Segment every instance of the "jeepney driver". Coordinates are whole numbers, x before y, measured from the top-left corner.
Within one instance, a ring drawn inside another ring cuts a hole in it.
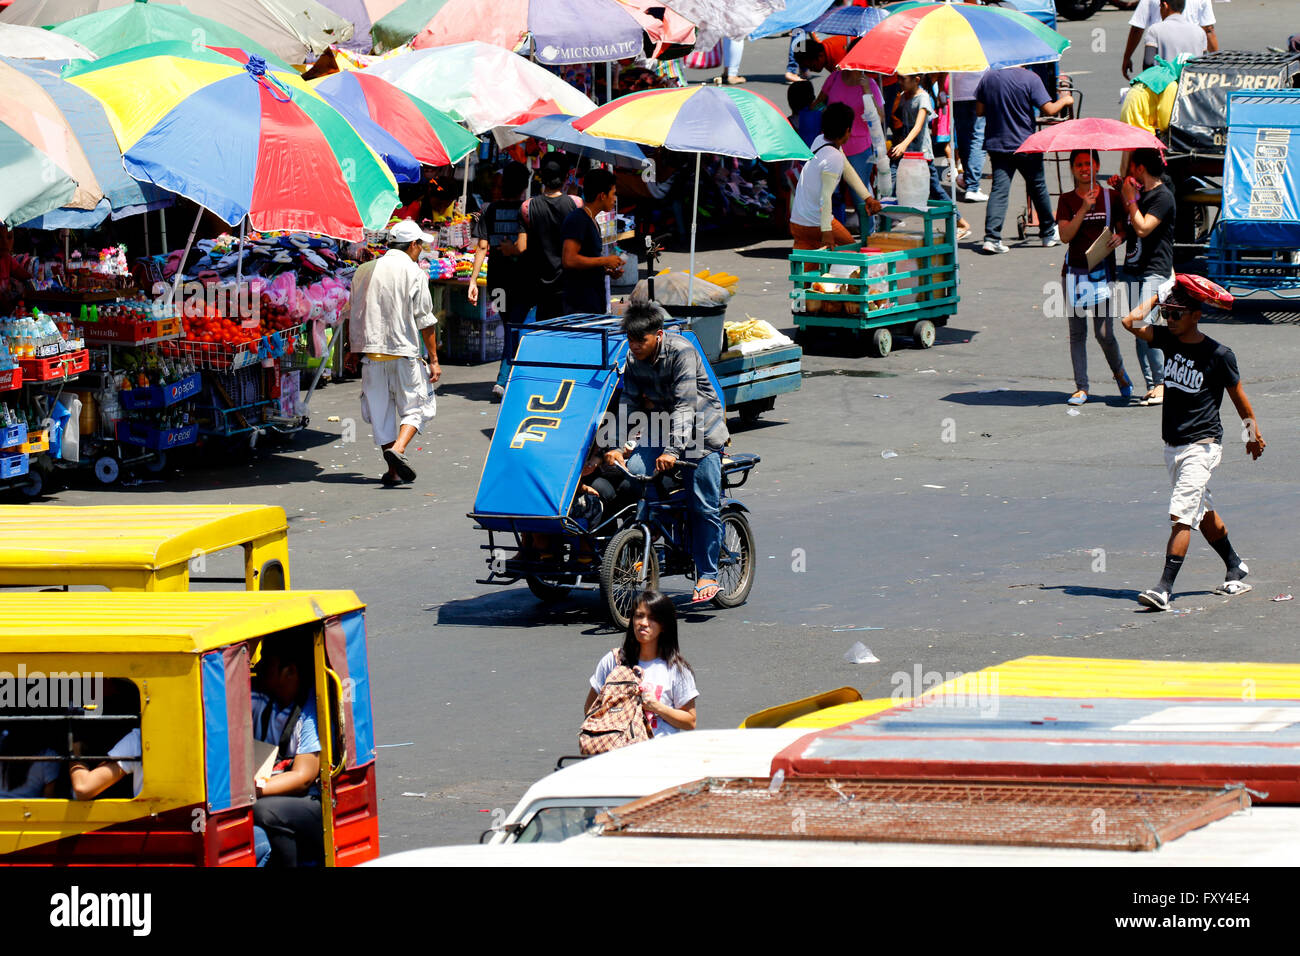
[[[626,466],[630,473],[643,476],[673,469],[680,460],[690,459],[696,466],[690,476],[691,536],[696,579],[692,603],[712,602],[720,590],[716,579],[723,527],[720,516],[722,482],[721,453],[729,439],[723,409],[697,348],[680,335],[665,335],[663,324],[665,313],[659,306],[648,303],[631,304],[621,325],[629,343],[619,414],[623,422],[634,422],[633,413],[649,413],[648,434],[642,434],[640,447],[631,433],[623,447],[606,453],[605,462],[612,466]]]
[[[427,274],[417,265],[422,245],[435,239],[411,220],[405,220],[390,228],[387,254],[360,267],[354,276],[349,307],[350,367],[361,361],[363,419],[372,425],[375,444],[381,448],[389,470],[379,479],[386,488],[413,481],[416,475],[405,453],[407,446],[434,411],[429,384],[438,382],[441,372],[437,357],[436,324]],[[421,339],[427,352],[427,359],[421,359]]]

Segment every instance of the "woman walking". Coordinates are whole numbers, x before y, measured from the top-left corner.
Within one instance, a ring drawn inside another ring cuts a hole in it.
[[[1087,401],[1089,392],[1086,345],[1088,318],[1092,318],[1094,334],[1109,364],[1122,398],[1128,400],[1132,394],[1132,384],[1125,371],[1118,342],[1114,333],[1113,311],[1110,306],[1112,286],[1116,277],[1114,250],[1123,240],[1124,218],[1122,200],[1113,190],[1097,185],[1100,158],[1098,151],[1081,149],[1071,152],[1070,164],[1076,188],[1061,195],[1056,216],[1061,238],[1068,246],[1062,272],[1069,325],[1069,340],[1076,390],[1066,402],[1070,405],[1082,405]],[[1108,228],[1114,233],[1106,244],[1106,254],[1094,267],[1090,267],[1088,252]]]
[[[659,592],[647,590],[637,600],[622,646],[609,652],[602,658],[590,680],[590,688],[584,706],[584,715],[590,711],[611,672],[619,665],[638,668],[640,672],[642,701],[651,735],[656,737],[696,728],[696,702],[698,696],[693,671],[680,652],[675,605],[669,598]]]

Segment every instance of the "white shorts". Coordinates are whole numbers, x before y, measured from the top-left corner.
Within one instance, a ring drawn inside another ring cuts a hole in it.
[[[1212,470],[1220,463],[1222,455],[1222,445],[1218,443],[1195,443],[1178,446],[1165,445],[1165,459],[1173,489],[1168,513],[1181,524],[1195,527],[1208,512],[1214,510],[1211,494],[1208,485]]]
[[[366,356],[362,362],[362,387],[361,406],[363,420],[371,424],[375,443],[379,447],[396,441],[401,426],[409,425],[419,430],[425,421],[433,417],[436,410],[436,400],[431,393],[429,379],[423,361],[415,358],[400,357],[385,361],[376,361]]]

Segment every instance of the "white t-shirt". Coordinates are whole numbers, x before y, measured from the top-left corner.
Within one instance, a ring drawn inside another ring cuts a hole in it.
[[[693,674],[689,669],[680,667],[671,668],[663,659],[657,658],[651,661],[638,661],[637,666],[643,671],[641,690],[674,709],[682,709],[699,696]],[[618,664],[618,652],[612,650],[602,658],[590,680],[591,687],[599,694],[609,675]],[[657,715],[646,712],[652,736],[664,736],[679,731]]]
[[[143,782],[142,759],[142,738],[140,729],[134,729],[115,744],[108,752],[108,756],[114,759],[125,774],[132,776],[133,796],[138,797],[141,792]]]
[[[813,159],[805,163],[800,175],[792,203],[790,221],[801,226],[817,228],[821,227],[821,193],[823,172],[832,172],[838,181],[842,176],[846,158],[840,149],[827,142],[820,134],[812,143]]]
[[[1141,0],[1129,22],[1130,26],[1144,30],[1161,21],[1160,8],[1160,0]],[[1183,14],[1189,22],[1201,27],[1212,26],[1216,23],[1210,0],[1187,0]]]

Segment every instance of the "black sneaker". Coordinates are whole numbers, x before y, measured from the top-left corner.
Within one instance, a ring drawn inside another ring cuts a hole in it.
[[[1169,593],[1153,589],[1149,589],[1139,594],[1138,599],[1139,603],[1154,610],[1165,611],[1170,610]]]

